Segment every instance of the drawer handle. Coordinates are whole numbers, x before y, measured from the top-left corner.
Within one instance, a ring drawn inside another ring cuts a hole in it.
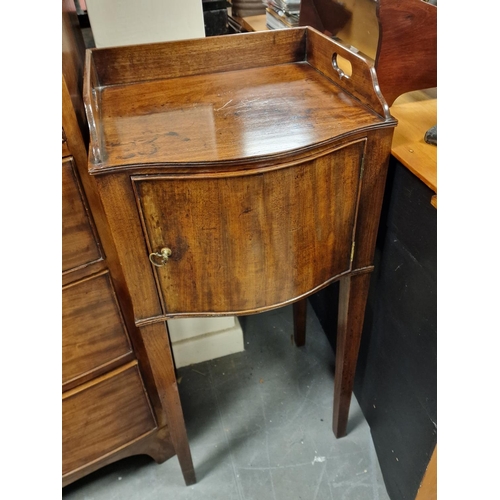
[[[150,254],[149,257],[150,262],[154,265],[158,267],[160,267],[164,266],[167,262],[172,253],[171,249],[167,248],[162,248],[159,252],[155,252]]]

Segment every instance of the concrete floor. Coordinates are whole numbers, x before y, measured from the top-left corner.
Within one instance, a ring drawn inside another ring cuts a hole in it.
[[[211,500],[389,500],[386,491],[368,426],[354,397],[351,406],[347,437],[336,440],[331,430],[333,394],[333,352],[311,307],[308,308],[306,347],[296,348],[291,341],[293,326],[291,307],[241,318],[245,339],[245,351],[218,359],[179,369],[180,393],[198,483],[186,488],[176,457],[159,465],[146,456],[131,457],[110,465],[64,488],[62,494],[63,500],[164,500],[168,499]]]

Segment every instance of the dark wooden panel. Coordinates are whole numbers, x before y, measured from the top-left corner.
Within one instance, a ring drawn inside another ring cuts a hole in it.
[[[367,368],[364,393],[355,387],[355,393],[371,429],[371,433],[387,491],[391,499],[414,500],[437,441],[437,429],[421,404],[421,400],[413,390],[412,381],[403,367],[397,366],[393,355],[379,354],[376,361],[379,366],[376,372],[371,365]],[[368,377],[375,377],[370,382]]]
[[[436,268],[437,228],[437,209],[432,205],[431,200],[435,193],[399,162],[393,158],[391,164],[392,180],[390,205],[388,209],[386,223],[388,230],[395,233],[403,246],[410,250],[412,255],[421,265],[423,272],[430,273],[435,280]]]
[[[391,162],[388,205],[379,243],[379,260],[376,278],[367,310],[370,318],[366,325],[357,376],[355,392],[370,425],[385,483],[390,497],[414,500],[437,441],[437,221],[437,210],[430,204],[433,192],[396,160]]]
[[[359,362],[355,391],[357,398],[370,425],[375,446],[387,489],[391,498],[414,499],[437,440],[437,413],[436,300],[436,280],[430,269],[418,262],[408,247],[403,245],[396,232],[388,229],[377,275],[377,280],[368,308],[368,315],[372,318],[367,323]],[[409,218],[407,230],[420,232],[426,220],[412,226]]]
[[[87,206],[85,197],[80,187],[75,165],[72,156],[62,160],[62,268],[63,272],[70,270],[102,258]]]
[[[430,203],[433,192],[397,161],[391,161],[375,259],[375,269],[372,278],[356,374],[354,391],[370,427],[387,489],[391,498],[413,500],[418,489],[436,443],[437,427],[437,361],[436,350],[437,282],[436,278],[437,264],[437,211]],[[311,297],[311,303],[333,347],[335,348],[337,311],[332,305],[338,300],[338,284],[335,283]]]
[[[437,7],[424,1],[418,0],[382,0],[378,5],[379,30],[380,34],[375,65],[381,90],[390,107],[397,97],[407,92],[420,89],[433,88],[437,86]]]
[[[169,246],[173,254],[165,266],[155,268],[168,313],[239,312],[265,308],[294,299],[321,285],[333,277],[349,270],[362,158],[366,141],[359,141],[315,160],[289,167],[252,175],[226,176],[148,177],[135,181],[147,237],[152,253]]]
[[[113,362],[121,359],[132,351],[128,336],[108,272],[79,281],[63,288],[62,297],[62,364],[63,384],[81,376],[105,367]]]
[[[64,395],[62,406],[62,434],[63,476],[102,457],[124,445],[131,443],[156,427],[149,403],[146,397],[136,362],[132,362],[120,369],[80,388]]]

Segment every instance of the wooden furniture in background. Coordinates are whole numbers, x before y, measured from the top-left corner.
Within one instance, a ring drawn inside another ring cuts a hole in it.
[[[95,178],[127,286],[131,294],[136,325],[145,338],[168,338],[166,318],[252,314],[295,302],[298,315],[306,313],[300,302],[316,291],[337,279],[341,284],[339,331],[335,378],[333,432],[339,437],[345,434],[360,335],[369,282],[393,130],[396,123],[374,85],[373,72],[367,61],[311,28],[234,35],[168,43],[92,50],[87,53],[84,96],[91,132],[89,171]],[[348,79],[335,65],[338,55],[352,63],[352,76]],[[300,344],[304,331],[295,332]]]
[[[430,461],[422,482],[417,494],[416,500],[437,500],[437,445],[434,450]]]
[[[375,65],[381,91],[390,107],[398,96],[411,91],[437,87],[437,7],[427,2],[420,0],[379,0],[377,13],[380,27],[376,61]]]
[[[235,16],[235,20],[241,25],[243,32],[263,31],[267,30],[266,21],[266,15],[259,14],[261,15],[248,16],[240,18]]]
[[[393,156],[398,160],[437,195],[437,147],[426,143],[424,139],[425,132],[437,123],[437,88],[419,90],[407,93],[397,98],[391,107],[391,113],[399,122],[394,134],[391,150]]]
[[[423,0],[380,0],[376,3],[371,0],[349,0],[340,2],[336,0],[301,0],[301,7],[299,24],[303,26],[311,26],[327,34],[340,38],[344,43],[354,46],[374,60],[379,86],[386,101],[390,107],[398,96],[411,91],[437,87],[437,7]],[[336,11],[347,10],[351,17],[346,21],[345,14],[341,19],[340,25]],[[376,24],[378,18],[378,30]]]
[[[139,330],[135,327],[128,292],[120,279],[120,268],[114,262],[114,249],[93,180],[87,173],[88,130],[82,98],[84,46],[73,1],[63,1],[62,36],[62,325],[62,485],[66,485],[105,465],[129,455],[146,454],[161,462],[178,453],[187,483],[194,482],[194,474],[176,388],[168,339],[142,338]]]

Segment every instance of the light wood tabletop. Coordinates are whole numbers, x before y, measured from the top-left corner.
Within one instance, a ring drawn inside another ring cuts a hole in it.
[[[391,152],[397,159],[427,185],[432,190],[437,194],[437,146],[426,143],[424,139],[426,131],[437,124],[437,89],[428,89],[407,93],[397,98],[391,108],[391,114],[399,121],[394,134]]]
[[[242,18],[237,18],[237,20],[243,27],[249,31],[263,31],[268,29],[266,25],[266,14],[261,15],[249,16]]]

